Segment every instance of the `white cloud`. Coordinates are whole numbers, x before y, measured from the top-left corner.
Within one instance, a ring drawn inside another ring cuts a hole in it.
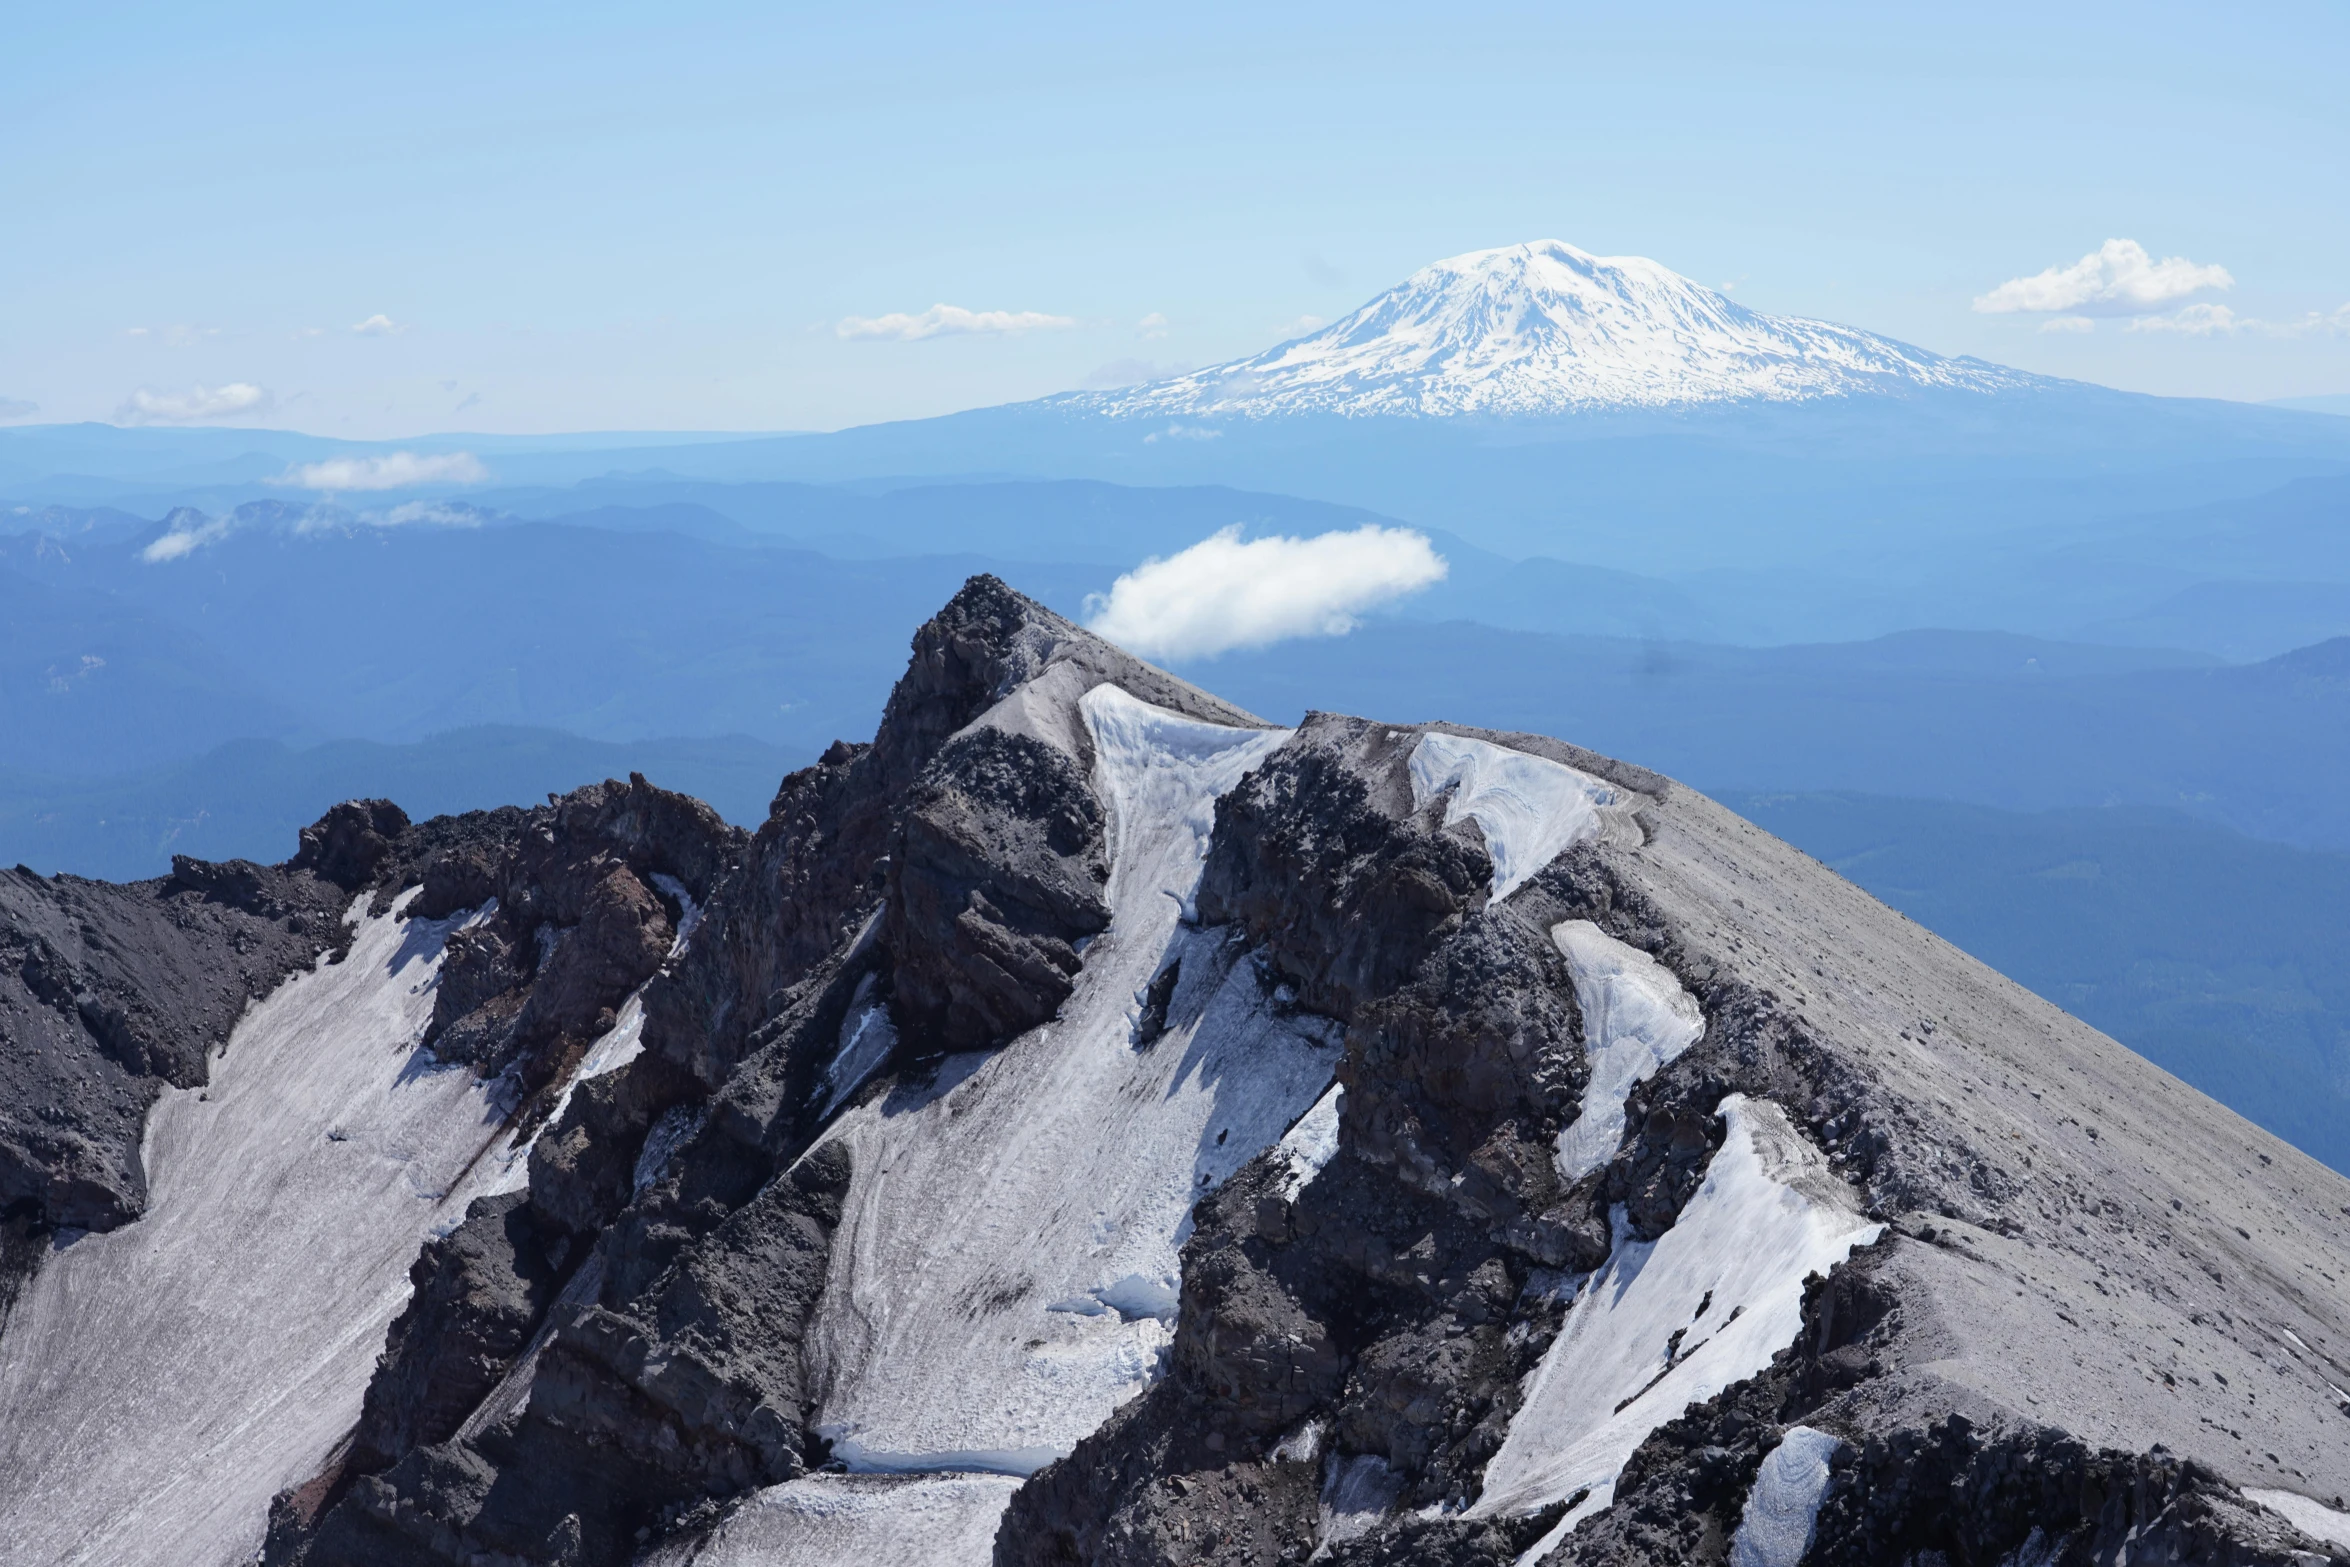
[[[1308,538],[1274,537],[1243,541],[1237,524],[1169,558],[1152,560],[1118,578],[1107,595],[1088,596],[1090,629],[1142,656],[1173,659],[1207,656],[1296,637],[1342,635],[1354,629],[1362,612],[1441,581],[1449,568],[1421,533],[1374,526]]]
[[[274,401],[268,390],[252,384],[238,382],[212,388],[197,383],[186,393],[160,393],[144,387],[136,391],[116,410],[115,422],[128,425],[198,422],[264,412]]]
[[[2260,329],[2264,324],[2246,318],[2240,319],[2227,306],[2205,303],[2187,306],[2170,315],[2141,316],[2130,321],[2126,330],[2135,333],[2172,333],[2195,336],[2233,335],[2247,329]]]
[[[377,456],[332,458],[291,468],[271,483],[334,493],[399,489],[428,484],[475,484],[491,477],[483,464],[470,453],[423,454],[401,451]]]
[[[2049,268],[2033,276],[2009,280],[1973,301],[1973,308],[1980,313],[2031,313],[2068,312],[2091,315],[2141,315],[2206,289],[2229,289],[2235,281],[2223,266],[2197,264],[2179,256],[2156,261],[2138,241],[2110,238],[2096,251],[2069,266]]]
[[[2075,315],[2063,315],[2050,318],[2040,324],[2038,331],[2043,334],[2086,334],[2094,331],[2095,323],[2091,318]]]
[[[485,513],[469,505],[452,506],[445,503],[416,501],[400,504],[383,513],[366,515],[362,520],[376,526],[396,526],[419,525],[450,527],[477,528],[483,524]]]
[[[1146,340],[1161,339],[1168,335],[1169,320],[1163,313],[1152,312],[1139,319],[1137,323],[1138,334]]]
[[[13,420],[27,417],[39,411],[39,405],[34,401],[0,397],[0,420]]]
[[[852,316],[837,322],[834,330],[841,339],[884,339],[911,341],[952,334],[1012,334],[1035,330],[1071,328],[1078,324],[1074,318],[1029,311],[973,311],[941,302],[918,314],[895,313],[869,318]]]
[[[353,324],[349,329],[353,334],[371,336],[389,336],[404,332],[408,329],[406,323],[396,323],[385,314],[376,313],[359,322]]]
[[[1328,324],[1325,318],[1312,314],[1303,314],[1274,328],[1274,336],[1282,342],[1314,332]]]
[[[1188,426],[1178,422],[1169,424],[1164,430],[1151,432],[1144,437],[1144,444],[1156,444],[1163,440],[1198,441],[1211,441],[1221,437],[1222,431],[1215,428],[1203,426]]]
[[[170,527],[140,552],[140,558],[147,563],[162,563],[179,559],[199,548],[228,535],[234,525],[229,517],[208,518],[199,513],[183,510],[172,514]]]
[[[1163,364],[1138,358],[1122,358],[1100,366],[1086,376],[1080,384],[1092,388],[1115,388],[1135,385],[1181,375],[1189,366],[1181,364]]]
[[[2288,339],[2330,335],[2350,335],[2350,303],[2328,313],[2310,312],[2293,321],[2279,322],[2237,315],[2225,306],[2200,303],[2189,305],[2169,315],[2140,317],[2128,323],[2131,332],[2166,333],[2203,337],[2250,334],[2269,338]]]

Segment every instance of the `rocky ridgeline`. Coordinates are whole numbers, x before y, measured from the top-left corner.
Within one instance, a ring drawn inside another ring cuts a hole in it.
[[[1158,1365],[1096,1430],[1049,1462],[945,1455],[928,1467],[1011,1470],[992,1549],[998,1567],[1205,1563],[2302,1563],[2350,1557],[2257,1500],[2339,1506],[2350,1464],[2350,1186],[1870,900],[1816,864],[1667,779],[1546,739],[1314,714],[1219,800],[1173,956],[1136,993],[1127,1050],[1153,1052],[1205,1025],[1185,966],[1237,963],[1263,1012],[1342,1036],[1334,1143],[1301,1155],[1305,1128],[1197,1187]],[[766,823],[748,839],[640,778],[537,807],[413,824],[379,802],[337,807],[286,868],[188,866],[140,888],[10,879],[9,1069],[81,1118],[1,1148],[21,1269],[54,1229],[136,1217],[138,1116],[164,1083],[192,1084],[243,1004],[332,942],[344,904],[414,889],[408,914],[496,908],[449,938],[429,1031],[435,1049],[507,1084],[517,1125],[542,1117],[526,1189],[484,1199],[421,1255],[350,1438],[272,1508],[265,1559],[279,1564],[730,1563],[738,1525],[844,1467],[817,1333],[861,1174],[840,1116],[929,1103],[1065,1011],[1116,927],[1121,829],[1079,700],[1105,681],[1173,715],[1248,731],[1261,722],[1131,658],[985,577],[923,627],[876,735],[784,780]],[[1676,1323],[1635,1324],[1655,1362],[1585,1425],[1626,1431],[1621,1453],[1569,1488],[1533,1433],[1608,1328],[1597,1290],[1633,1300],[1678,1270],[1748,1264],[1686,1250],[1756,1157],[1780,1217],[1825,1215],[1841,1259],[1786,1283],[1786,1331],[1734,1374],[1694,1381],[1750,1303],[1709,1288]],[[1415,768],[1430,733],[1545,765],[1591,789],[1592,828],[1494,893],[1513,841]],[[1689,1025],[1631,1076],[1601,1051],[1630,992],[1593,990],[1565,929],[1677,992]],[[602,1076],[571,1074],[635,996],[644,1051]],[[1620,1098],[1623,1131],[1574,1164],[1562,1136]],[[847,1070],[871,1018],[887,1018],[886,1054]],[[1802,1498],[1793,1536],[1770,1523],[1782,1492]]]

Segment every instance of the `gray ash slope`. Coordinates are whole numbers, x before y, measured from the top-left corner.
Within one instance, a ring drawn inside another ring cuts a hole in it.
[[[791,777],[748,842],[640,782],[473,824],[369,819],[334,888],[449,927],[420,1036],[508,1086],[528,1180],[474,1200],[424,1244],[374,1367],[338,1391],[352,1414],[236,1537],[274,1563],[905,1563],[2296,1562],[2350,1558],[2350,1184],[1971,960],[1773,838],[1669,780],[1544,738],[1319,715],[1279,732],[981,577],[922,630],[876,736]],[[18,1233],[36,1240],[70,1218],[17,1200]],[[186,1476],[147,1476],[167,1521]],[[610,1066],[604,1042],[634,1027],[643,1049]]]

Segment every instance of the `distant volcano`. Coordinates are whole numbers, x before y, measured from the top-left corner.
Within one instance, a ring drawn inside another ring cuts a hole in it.
[[[1551,415],[1605,409],[1909,394],[1928,388],[1994,393],[2050,385],[2049,380],[1968,358],[1950,358],[1853,328],[1751,310],[1644,257],[1597,257],[1559,241],[1546,240],[1471,253],[1434,263],[1327,328],[1248,358],[1132,388],[1054,400],[1109,415],[1218,414],[1253,418],[1303,413],[1434,417]]]

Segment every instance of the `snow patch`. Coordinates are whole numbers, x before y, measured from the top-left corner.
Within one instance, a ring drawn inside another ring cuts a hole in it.
[[[1317,1546],[1309,1561],[1325,1559],[1334,1545],[1368,1534],[1392,1511],[1402,1484],[1385,1459],[1375,1455],[1342,1456],[1333,1452],[1326,1462],[1324,1485],[1318,1508]]]
[[[499,1113],[478,1078],[421,1050],[444,940],[466,919],[400,921],[396,913],[363,917],[361,900],[348,956],[297,975],[249,1009],[212,1065],[208,1089],[168,1091],[151,1111],[142,1152],[153,1183],[148,1213],[122,1230],[85,1236],[53,1253],[16,1307],[0,1349],[0,1531],[11,1564],[107,1563],[109,1567],[227,1567],[259,1551],[273,1494],[312,1475],[356,1420],[389,1322],[410,1295],[408,1270],[424,1238],[482,1191],[486,1170],[465,1174],[501,1134]]]
[[[1625,1104],[1631,1090],[1700,1039],[1705,1025],[1697,1004],[1668,969],[1651,956],[1605,934],[1592,922],[1574,919],[1552,927],[1552,939],[1569,964],[1583,1021],[1590,1076],[1578,1119],[1559,1133],[1556,1161],[1562,1177],[1570,1183],[1605,1165],[1615,1154],[1625,1129]]]
[[[990,1054],[950,1058],[928,1085],[909,1081],[843,1109],[827,1137],[847,1144],[854,1174],[805,1346],[819,1426],[854,1467],[897,1470],[983,1467],[1017,1469],[1063,1454],[1159,1375],[1180,1283],[1180,1245],[1194,1201],[1281,1138],[1328,1086],[1341,1049],[1337,1025],[1275,1008],[1240,945],[1183,925],[1213,827],[1215,803],[1287,735],[1198,722],[1102,684],[1076,704],[1094,742],[1094,787],[1108,809],[1110,927],[1087,948],[1084,967],[1059,1016]],[[1180,964],[1162,1035],[1148,1051],[1131,1046],[1137,994],[1171,959]]]
[[[842,1024],[837,1051],[827,1066],[818,1088],[825,1098],[818,1117],[825,1120],[885,1062],[896,1049],[897,1037],[885,1004],[869,1000],[875,982],[870,973],[861,980]]]
[[[1827,1271],[1882,1231],[1854,1211],[1849,1191],[1774,1103],[1733,1094],[1718,1107],[1729,1124],[1724,1143],[1676,1224],[1654,1243],[1631,1240],[1619,1210],[1616,1245],[1608,1263],[1582,1286],[1557,1338],[1527,1382],[1524,1401],[1488,1471],[1477,1515],[1521,1515],[1585,1491],[1585,1497],[1524,1560],[1539,1561],[1580,1521],[1608,1505],[1623,1464],[1649,1433],[1687,1408],[1764,1369],[1799,1333],[1804,1278]]]
[[[744,1501],[705,1536],[673,1539],[640,1556],[638,1567],[952,1567],[982,1567],[991,1560],[1000,1518],[1021,1481],[1007,1475],[963,1473],[910,1476],[816,1474],[767,1489]]]
[[[1416,812],[1450,793],[1444,823],[1448,828],[1473,818],[1482,829],[1494,867],[1491,901],[1500,902],[1567,849],[1598,831],[1600,807],[1614,803],[1616,793],[1601,781],[1561,763],[1479,740],[1429,730],[1422,735],[1409,760]]]
[[[1787,1428],[1777,1446],[1766,1456],[1744,1503],[1741,1519],[1731,1543],[1729,1567],[1797,1567],[1813,1541],[1818,1511],[1830,1478],[1829,1464],[1842,1441],[1830,1434],[1802,1425]]]
[[[1339,1125],[1344,1095],[1343,1088],[1334,1083],[1277,1144],[1277,1156],[1284,1168],[1279,1191],[1284,1200],[1294,1200],[1332,1160],[1338,1151]]]
[[[2246,1489],[2243,1493],[2247,1498],[2280,1515],[2304,1533],[2338,1546],[2350,1547],[2350,1515],[2293,1492],[2280,1490]]]

